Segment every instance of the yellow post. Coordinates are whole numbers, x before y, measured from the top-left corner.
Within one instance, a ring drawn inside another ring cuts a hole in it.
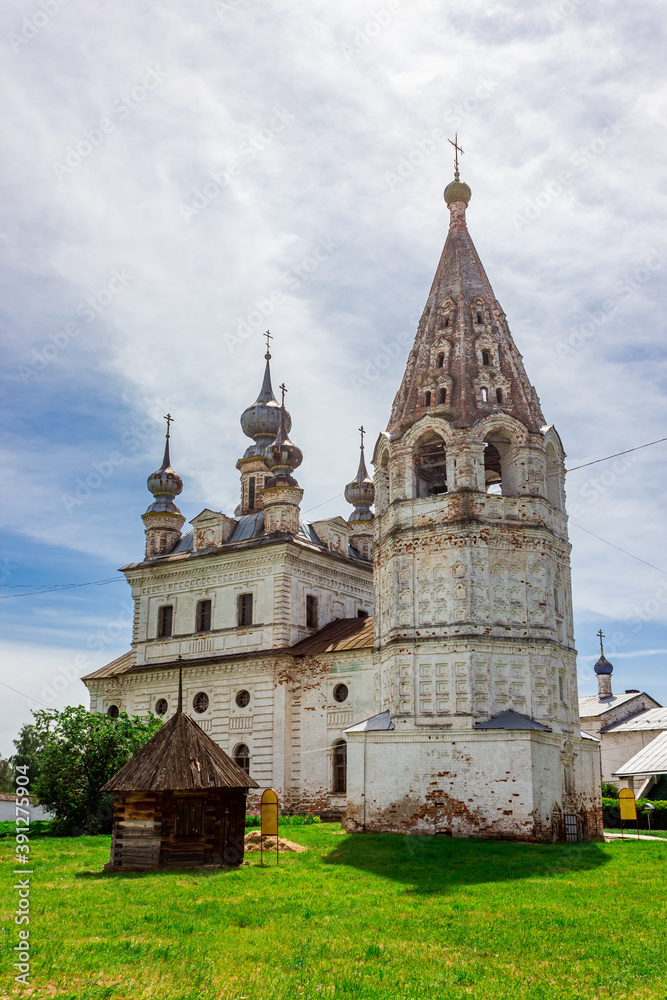
[[[623,822],[629,820],[637,821],[637,817],[636,802],[634,792],[628,788],[623,788],[619,790],[619,804],[622,832],[623,834]],[[638,826],[637,824],[637,835],[639,838]]]
[[[263,835],[276,836],[276,847],[277,863],[279,863],[278,820],[278,797],[276,793],[273,789],[266,789],[263,793],[261,799],[261,835],[260,839],[261,851],[261,862],[263,865]]]

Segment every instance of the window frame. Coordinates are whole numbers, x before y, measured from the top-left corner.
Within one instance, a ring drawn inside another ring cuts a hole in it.
[[[332,794],[337,795],[347,795],[347,742],[342,739],[338,739],[332,746]]]
[[[313,594],[306,594],[305,608],[306,620],[306,628],[317,630],[318,626],[319,610],[319,604],[317,596]]]
[[[246,774],[250,775],[250,761],[251,757],[249,745],[240,742],[233,750],[231,755],[233,760]],[[247,763],[242,763],[243,760]]]
[[[174,623],[174,604],[167,604],[165,605],[160,605],[157,610],[157,620],[156,637],[162,639],[172,637],[174,633],[173,629]],[[165,617],[168,617],[168,630],[165,624]],[[166,615],[167,610],[170,613]]]
[[[254,625],[254,595],[251,591],[237,595],[237,625],[240,627],[248,627]]]
[[[204,598],[197,601],[196,609],[195,632],[210,632],[212,629],[212,600],[208,598]],[[207,625],[204,619],[207,617]]]

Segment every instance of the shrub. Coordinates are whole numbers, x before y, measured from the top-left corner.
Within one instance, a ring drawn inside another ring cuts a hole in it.
[[[648,830],[649,824],[647,813],[650,813],[650,825],[652,829],[667,830],[667,801],[650,801],[655,810],[651,811],[646,808],[647,799],[638,799],[637,803],[638,825],[641,830]],[[620,812],[618,799],[604,797],[602,801],[604,827],[620,827]],[[631,828],[637,824],[632,821],[626,825]]]
[[[618,794],[619,790],[617,786],[610,782],[602,782],[602,794],[603,798],[618,799]]]

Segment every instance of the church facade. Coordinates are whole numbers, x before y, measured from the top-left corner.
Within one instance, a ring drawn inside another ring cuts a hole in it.
[[[278,789],[284,809],[344,813],[349,831],[387,831],[544,840],[583,839],[601,835],[599,742],[580,733],[562,442],[546,419],[467,229],[466,210],[472,194],[457,173],[444,196],[451,214],[448,236],[386,432],[380,434],[373,454],[374,481],[367,474],[362,447],[358,473],[345,489],[352,516],[306,523],[299,513],[302,491],[293,475],[303,456],[289,438],[290,416],[273,396],[267,348],[265,377],[257,400],[240,418],[244,432],[253,442],[239,461],[242,500],[233,518],[210,509],[200,513],[183,536],[184,519],[174,502],[183,484],[170,465],[168,436],[163,465],[147,482],[155,499],[145,514],[145,558],[124,568],[136,602],[132,649],[127,655],[85,678],[96,711],[173,712],[179,665],[183,667],[184,702],[193,718],[261,784]]]

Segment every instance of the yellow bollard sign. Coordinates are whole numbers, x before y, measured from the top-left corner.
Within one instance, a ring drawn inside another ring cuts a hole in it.
[[[636,802],[634,792],[630,789],[624,788],[619,790],[619,801],[620,817],[621,821],[637,821]]]
[[[276,837],[276,852],[277,864],[279,860],[278,825],[278,797],[276,793],[273,789],[266,789],[262,794],[260,807],[261,817],[261,837],[260,841],[261,857],[261,862],[263,865],[263,837],[266,835]]]

